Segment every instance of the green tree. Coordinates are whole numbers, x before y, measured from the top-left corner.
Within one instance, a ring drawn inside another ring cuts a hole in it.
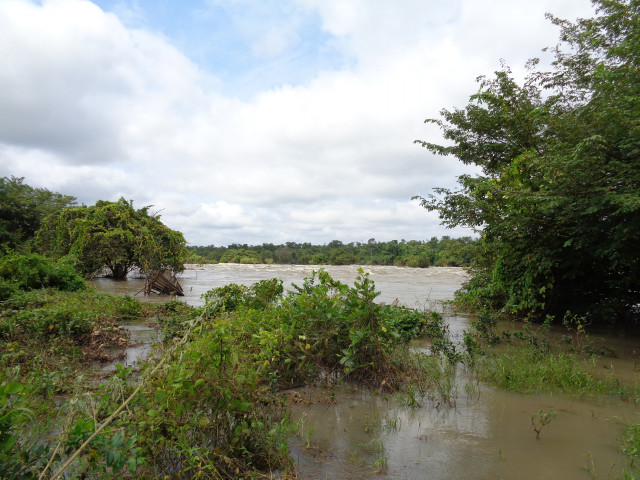
[[[253,264],[257,264],[261,263],[261,259],[257,253],[246,249],[229,249],[220,257],[220,262],[225,263]]]
[[[75,204],[75,197],[55,193],[43,188],[34,188],[23,183],[24,178],[12,177],[0,177],[0,245],[4,245],[10,248],[16,248],[33,238],[45,216]]]
[[[150,214],[147,207],[138,210],[134,209],[132,203],[122,198],[118,202],[99,201],[92,207],[84,206],[66,209],[48,216],[37,234],[37,245],[46,253],[55,257],[60,257],[71,254],[77,257],[80,270],[87,276],[107,267],[114,279],[124,279],[131,270],[138,269],[148,275],[156,271],[168,269],[177,272],[184,270],[184,261],[187,256],[186,244],[182,233],[170,229],[161,222],[159,216]]]
[[[554,71],[538,72],[535,59],[528,64],[529,74],[520,85],[506,66],[491,78],[479,77],[480,88],[465,109],[443,110],[440,119],[426,121],[440,125],[449,146],[418,141],[433,153],[457,157],[460,161],[481,167],[481,174],[459,176],[457,191],[441,188],[425,198],[419,197],[425,208],[439,211],[444,223],[450,227],[465,225],[483,232],[466,298],[480,308],[492,307],[505,312],[527,316],[562,315],[568,311],[597,318],[628,317],[640,300],[640,68],[640,0],[595,0],[597,15],[574,23],[548,16],[561,30],[561,43],[555,50]]]

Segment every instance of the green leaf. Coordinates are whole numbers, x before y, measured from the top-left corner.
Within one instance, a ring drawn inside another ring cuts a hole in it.
[[[117,433],[113,435],[111,439],[110,444],[112,448],[118,448],[122,446],[124,442],[124,438],[123,434],[119,431]]]
[[[1,438],[0,443],[0,451],[7,453],[11,450],[16,443],[17,441],[13,436],[9,435],[3,435],[4,438],[0,437]]]
[[[136,457],[132,456],[130,456],[127,461],[127,468],[129,472],[130,473],[134,475],[137,469],[137,464]]]
[[[10,395],[16,394],[20,392],[24,389],[23,385],[17,382],[12,382],[7,385],[6,389],[6,393]]]
[[[126,462],[126,457],[123,452],[117,450],[114,454],[113,467],[112,465],[113,471],[113,472],[117,474],[118,473],[122,470]]]

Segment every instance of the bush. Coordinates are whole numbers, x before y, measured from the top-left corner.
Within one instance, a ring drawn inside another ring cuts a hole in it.
[[[53,288],[63,291],[76,291],[86,289],[87,285],[83,278],[78,275],[68,259],[61,259],[57,262],[37,254],[21,254],[13,252],[7,254],[0,259],[0,278],[4,282],[0,290],[0,297],[6,299],[12,290],[30,290],[44,288]]]
[[[17,339],[25,336],[40,337],[60,336],[80,339],[79,337],[89,334],[96,327],[112,327],[118,322],[135,320],[143,317],[145,313],[140,301],[132,297],[119,297],[96,293],[89,290],[78,292],[61,292],[51,289],[26,291],[18,291],[3,303],[0,309],[0,337]]]
[[[211,290],[204,295],[206,303],[202,310],[217,325],[224,320],[225,327],[234,330],[233,336],[253,350],[253,358],[267,371],[271,384],[280,386],[306,382],[321,375],[357,379],[371,384],[396,377],[401,369],[397,363],[399,356],[394,355],[394,350],[402,347],[411,337],[432,333],[434,321],[429,315],[397,306],[381,306],[374,301],[379,294],[369,276],[361,271],[352,288],[335,280],[326,272],[322,270],[305,279],[302,286],[293,285],[293,290],[283,298],[281,282],[276,279],[260,282],[248,287],[233,284]],[[441,336],[441,329],[437,329],[437,335]]]
[[[202,296],[206,303],[205,307],[208,315],[214,315],[220,312],[232,312],[241,307],[256,309],[263,309],[274,304],[277,299],[281,297],[283,292],[282,281],[274,278],[275,279],[259,281],[249,287],[232,283],[222,287],[215,288],[207,292]]]

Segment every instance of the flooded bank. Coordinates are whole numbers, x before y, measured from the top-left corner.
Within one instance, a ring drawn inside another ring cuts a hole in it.
[[[452,402],[447,403],[435,398],[418,399],[419,406],[406,406],[401,398],[347,387],[331,389],[307,388],[288,392],[291,416],[299,425],[298,434],[291,440],[292,454],[300,477],[311,479],[341,479],[364,478],[413,479],[421,478],[450,479],[465,478],[556,479],[622,478],[625,458],[618,449],[626,424],[638,421],[636,405],[622,401],[618,397],[601,395],[573,398],[563,395],[528,395],[503,391],[478,382],[461,365],[455,376],[455,395]],[[461,269],[449,268],[416,269],[389,267],[366,267],[381,294],[378,301],[391,302],[397,298],[401,304],[412,307],[439,306],[437,301],[449,299],[467,276]],[[201,305],[200,295],[212,288],[233,282],[248,285],[257,281],[276,277],[283,280],[285,288],[311,274],[313,267],[269,265],[223,265],[191,266],[181,277],[186,303]],[[618,339],[616,361],[626,362],[628,381],[638,384],[638,373],[634,358],[626,355],[635,351],[634,339]],[[469,326],[470,319],[463,314],[446,311],[446,318],[455,339]],[[111,293],[134,294],[138,286],[135,281],[115,282],[99,280],[96,287],[109,286]],[[333,277],[351,285],[357,273],[357,267],[326,267]],[[537,438],[533,428],[539,420],[540,413],[556,412]],[[601,359],[594,363],[594,369],[606,369],[598,363],[608,361]],[[151,297],[146,300],[165,301],[166,297]]]
[[[125,366],[134,366],[140,361],[146,359],[154,343],[160,341],[160,333],[157,327],[157,323],[149,319],[144,319],[128,323],[122,327],[127,334],[128,340],[128,345],[123,349],[114,352],[115,362],[108,363],[101,368],[105,371],[110,371],[115,370],[115,366],[119,363]]]
[[[508,479],[565,479],[620,478],[625,459],[618,448],[622,432],[628,421],[636,421],[637,410],[635,406],[607,398],[573,399],[560,395],[527,395],[503,391],[480,384],[475,392],[468,392],[461,384],[454,407],[435,401],[424,401],[420,407],[407,407],[395,399],[358,390],[341,389],[331,392],[313,389],[300,392],[290,404],[293,419],[300,422],[300,433],[292,442],[293,454],[301,477],[311,479],[342,479],[365,478],[406,479],[428,478],[439,479],[503,478]],[[538,440],[532,427],[531,416],[538,417],[540,410],[544,412],[555,411],[557,415],[543,429]]]

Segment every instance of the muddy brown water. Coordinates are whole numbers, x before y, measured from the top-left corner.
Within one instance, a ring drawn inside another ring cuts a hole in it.
[[[292,456],[302,479],[355,479],[359,478],[416,479],[622,479],[626,458],[618,451],[624,429],[629,423],[639,421],[637,405],[609,396],[574,398],[563,395],[528,395],[504,391],[473,381],[461,366],[456,375],[456,399],[451,406],[437,400],[422,399],[419,407],[408,407],[396,398],[346,387],[330,389],[312,388],[289,392],[292,419],[298,422],[298,433],[291,441]],[[371,276],[381,294],[377,300],[389,303],[397,298],[401,304],[411,307],[443,308],[438,302],[452,298],[454,292],[466,278],[464,270],[450,267],[421,269],[373,266],[364,268]],[[233,282],[247,285],[263,279],[281,278],[286,288],[293,282],[300,284],[315,268],[304,266],[219,264],[189,267],[179,279],[186,294],[181,300],[193,305],[202,305],[200,295],[210,289]],[[640,346],[635,338],[614,336],[600,339],[609,342],[618,353],[618,358],[602,358],[593,367],[617,373],[626,381],[639,384],[638,364],[635,355]],[[131,295],[142,289],[144,281],[135,279],[119,282],[98,278],[93,285],[100,291]],[[469,324],[469,317],[443,309],[454,338],[459,336]],[[540,411],[556,410],[557,414],[536,439],[530,419]],[[357,274],[357,266],[324,267],[336,279],[351,284]],[[137,335],[146,335],[153,339],[153,333],[145,332],[145,324],[128,327]],[[129,362],[146,353],[145,346],[139,346],[139,351],[130,354]],[[152,296],[141,298],[147,301],[165,301],[167,297]]]

